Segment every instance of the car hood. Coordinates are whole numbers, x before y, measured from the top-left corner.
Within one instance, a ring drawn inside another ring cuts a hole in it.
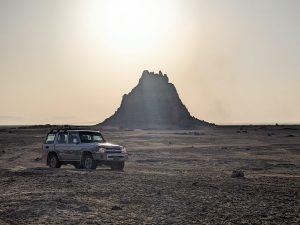
[[[121,149],[122,147],[122,146],[110,143],[106,143],[108,142],[104,143],[99,143],[98,146],[106,149]]]

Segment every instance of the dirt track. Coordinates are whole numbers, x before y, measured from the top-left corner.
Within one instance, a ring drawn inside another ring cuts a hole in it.
[[[0,202],[0,224],[143,224],[300,224],[300,128],[275,127],[224,127],[212,129],[204,129],[198,132],[182,131],[102,131],[107,140],[126,146],[130,154],[130,160],[126,165],[124,172],[117,172],[105,167],[101,167],[94,171],[77,170],[70,166],[65,166],[60,169],[48,169],[40,159],[40,146],[46,130],[0,130]],[[231,172],[236,169],[245,171],[245,178],[231,178]]]

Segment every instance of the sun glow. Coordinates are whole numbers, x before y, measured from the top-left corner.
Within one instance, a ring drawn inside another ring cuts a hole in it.
[[[124,49],[136,50],[144,51],[152,47],[162,41],[164,34],[166,34],[168,30],[170,18],[170,11],[166,10],[166,1],[156,1],[124,0],[111,0],[105,2],[102,6],[101,14],[99,19],[101,22],[101,29],[98,28],[101,36],[113,47],[119,50]]]

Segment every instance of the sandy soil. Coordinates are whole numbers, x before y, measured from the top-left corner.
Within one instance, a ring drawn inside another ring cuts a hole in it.
[[[229,127],[207,128],[195,132],[178,130],[174,131],[103,131],[103,135],[112,142],[124,145],[130,153],[130,159],[127,163],[123,172],[113,171],[106,167],[99,167],[93,171],[78,170],[70,166],[64,166],[60,169],[48,169],[41,160],[41,144],[47,131],[42,129],[0,129],[0,224],[290,224],[300,224],[300,127],[268,126],[239,127]],[[245,178],[231,178],[232,170],[244,170]]]

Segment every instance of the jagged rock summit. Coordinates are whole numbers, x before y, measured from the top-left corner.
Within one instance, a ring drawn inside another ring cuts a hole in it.
[[[175,87],[172,83],[169,83],[168,77],[159,70],[159,74],[145,70],[142,75],[137,86],[133,88],[133,89],[130,93],[123,96],[121,104],[117,111],[113,115],[102,122],[99,126],[107,126],[127,128],[151,129],[196,128],[200,126],[212,125],[209,123],[191,116],[187,109],[180,99]]]

